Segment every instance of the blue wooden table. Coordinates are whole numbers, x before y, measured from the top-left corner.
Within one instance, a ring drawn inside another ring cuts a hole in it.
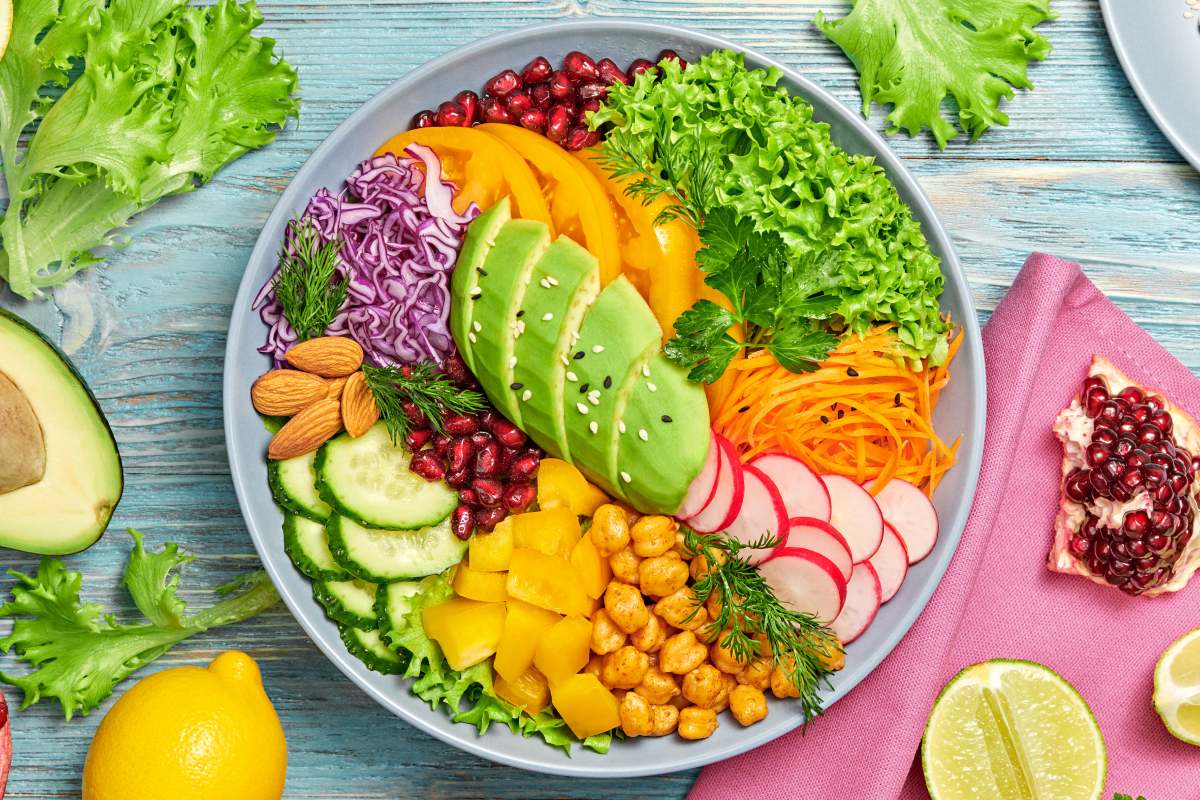
[[[258,564],[235,502],[224,450],[220,391],[226,327],[244,262],[277,196],[317,144],[358,105],[419,64],[471,40],[520,25],[586,15],[654,20],[711,31],[790,63],[856,109],[860,103],[853,68],[809,23],[817,9],[840,13],[845,3],[827,0],[260,0],[265,26],[301,74],[302,118],[270,147],[239,160],[198,193],[162,202],[132,227],[132,244],[42,302],[24,303],[0,294],[0,303],[32,320],[76,359],[107,412],[124,454],[127,488],[107,536],[68,563],[84,572],[87,596],[127,612],[129,604],[117,585],[129,542],[122,529],[137,526],[152,543],[176,540],[199,555],[183,579],[190,602],[209,603],[208,588]],[[942,154],[926,139],[892,141],[920,179],[953,235],[984,320],[1003,295],[1030,249],[1040,249],[1083,262],[1095,282],[1193,371],[1200,372],[1200,179],[1155,129],[1120,72],[1093,0],[1060,0],[1058,20],[1043,27],[1055,46],[1049,60],[1031,70],[1037,89],[1007,104],[1013,127],[991,131],[975,144],[954,143]],[[149,669],[206,662],[224,648],[241,648],[258,659],[289,738],[288,798],[682,797],[694,778],[693,772],[616,784],[535,776],[475,759],[423,735],[372,703],[325,660],[281,607],[251,622],[188,641]],[[93,716],[65,723],[49,703],[20,714],[14,720],[15,755],[9,797],[78,797],[81,766],[93,732],[111,699]],[[31,570],[37,559],[4,551],[3,565]],[[6,657],[3,670],[23,670]]]

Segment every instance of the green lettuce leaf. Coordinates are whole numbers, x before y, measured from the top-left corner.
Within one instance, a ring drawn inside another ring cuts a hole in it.
[[[818,11],[813,23],[846,53],[859,71],[864,116],[869,116],[871,104],[891,105],[889,135],[902,129],[914,136],[927,126],[942,150],[959,132],[942,112],[943,102],[949,94],[957,105],[957,123],[974,141],[993,125],[1008,125],[1008,116],[998,108],[1001,99],[1011,99],[1015,88],[1032,89],[1027,72],[1028,63],[1046,59],[1052,44],[1033,28],[1054,17],[1049,0],[855,0],[851,13],[842,19],[828,20]]]

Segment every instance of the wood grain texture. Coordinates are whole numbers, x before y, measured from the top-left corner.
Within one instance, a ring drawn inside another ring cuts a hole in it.
[[[244,157],[198,193],[165,201],[136,221],[130,245],[55,294],[51,302],[24,303],[0,294],[0,303],[27,317],[70,352],[96,392],[119,438],[127,473],[127,490],[108,535],[88,551],[67,560],[86,574],[86,595],[128,614],[130,605],[116,584],[129,546],[123,527],[138,526],[152,544],[174,539],[200,555],[186,571],[184,596],[195,605],[210,602],[210,588],[257,563],[233,496],[224,450],[220,395],[226,325],[245,260],[275,199],[314,147],[357,106],[415,66],[466,42],[518,25],[586,15],[654,20],[716,32],[793,65],[855,109],[860,104],[852,66],[810,24],[817,9],[840,15],[846,4],[821,0],[483,0],[476,2],[397,0],[261,0],[265,27],[300,72],[304,103],[301,122],[266,150]],[[920,179],[954,237],[983,320],[1000,300],[1029,251],[1037,249],[1080,261],[1098,285],[1192,370],[1200,375],[1200,176],[1187,167],[1152,125],[1117,66],[1094,1],[1064,0],[1053,4],[1061,16],[1043,28],[1056,49],[1030,73],[1038,89],[1006,104],[1012,127],[993,130],[973,145],[954,141],[942,154],[925,138],[891,140]],[[419,733],[373,704],[325,660],[282,608],[251,622],[184,643],[150,669],[206,662],[221,649],[240,647],[258,659],[289,736],[288,798],[675,798],[685,795],[694,773],[613,783],[536,776],[483,762]],[[15,755],[10,798],[77,797],[79,772],[91,735],[111,700],[91,717],[63,723],[54,707],[44,704],[14,716]],[[32,571],[36,559],[5,551],[2,565]],[[23,671],[7,656],[0,669]],[[879,109],[870,122],[883,128]]]

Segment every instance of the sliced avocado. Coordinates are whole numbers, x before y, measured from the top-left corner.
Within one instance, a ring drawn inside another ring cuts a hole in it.
[[[497,235],[502,226],[511,219],[510,199],[506,196],[471,222],[451,276],[450,330],[466,365],[474,372],[471,349],[468,345],[468,333],[472,326],[474,305],[467,301],[477,284],[480,269],[493,246]]]
[[[584,314],[599,292],[599,268],[597,259],[567,236],[560,236],[536,264],[519,312],[525,323],[524,333],[515,341],[513,381],[523,385],[522,394],[528,389],[530,399],[521,403],[522,427],[540,446],[559,457],[569,461],[570,455],[563,414],[563,387],[566,369],[565,363],[574,334],[578,331]]]
[[[671,362],[660,352],[640,371],[618,417],[618,479],[629,503],[642,512],[673,514],[680,506],[692,481],[702,469],[711,439],[706,394],[700,385],[687,379],[687,373]]]
[[[572,461],[595,482],[620,497],[624,496],[624,486],[617,482],[617,428],[615,415],[640,373],[641,367],[657,351],[661,338],[661,329],[649,307],[629,281],[622,275],[604,288],[584,316],[577,339],[570,345],[565,374],[563,404],[565,424]]]
[[[476,287],[467,297],[473,317],[466,338],[473,355],[472,362],[476,376],[497,409],[517,426],[523,424],[518,399],[530,396],[513,378],[512,356],[516,342],[527,324],[517,315],[535,265],[549,247],[551,238],[548,226],[536,220],[515,219],[508,222],[501,228],[489,253],[477,273]]]
[[[37,331],[15,315],[0,308],[0,462],[0,545],[37,554],[66,554],[87,548],[102,535],[123,491],[123,472],[116,443],[99,405],[67,358]]]

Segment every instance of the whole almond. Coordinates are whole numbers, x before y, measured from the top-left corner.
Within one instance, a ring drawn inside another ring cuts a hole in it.
[[[356,438],[366,433],[380,417],[380,412],[374,396],[366,382],[364,373],[360,371],[349,376],[342,393],[341,402],[342,419],[346,430],[349,435]]]
[[[315,450],[339,432],[342,427],[339,401],[331,399],[320,399],[298,413],[287,422],[275,435],[271,441],[268,450],[269,459],[282,460],[306,454]]]
[[[251,397],[254,408],[261,414],[272,416],[290,416],[298,412],[316,400],[326,396],[327,388],[326,381],[319,376],[292,369],[277,369],[265,373],[256,380],[251,389]]]
[[[297,369],[328,378],[333,378],[347,376],[361,368],[364,354],[361,346],[352,339],[342,337],[324,336],[301,342],[288,350],[285,357],[288,363]]]
[[[326,381],[326,392],[324,396],[331,399],[339,399],[342,393],[348,379],[347,377],[342,377],[338,378],[333,378]]]

